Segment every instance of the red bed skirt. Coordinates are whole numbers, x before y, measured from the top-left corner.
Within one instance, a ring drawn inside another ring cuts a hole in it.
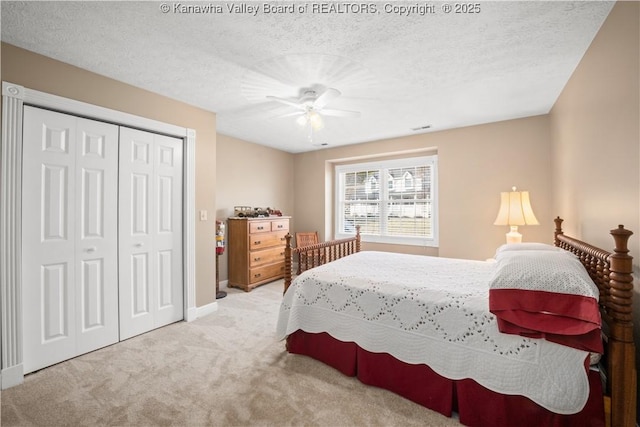
[[[372,353],[360,348],[354,342],[342,342],[325,333],[309,333],[299,330],[287,337],[287,349],[290,353],[306,355],[330,365],[346,375],[355,376],[363,383],[389,390],[430,409],[450,417],[454,411],[458,413],[459,420],[463,425],[474,426],[508,427],[517,426],[550,426],[601,427],[605,425],[601,382],[598,372],[589,371],[590,393],[589,399],[584,409],[579,413],[571,415],[559,415],[546,410],[527,398],[521,396],[503,395],[486,389],[471,379],[453,380],[442,377],[425,365],[415,365],[404,363],[387,354]]]

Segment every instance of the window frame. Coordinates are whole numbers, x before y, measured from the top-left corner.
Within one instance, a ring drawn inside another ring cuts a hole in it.
[[[361,234],[361,241],[366,242],[432,247],[438,247],[438,226],[439,222],[438,213],[438,154],[433,155],[387,160],[381,160],[366,162],[335,165],[334,170],[334,181],[335,185],[334,192],[334,235],[336,239],[352,237],[353,233],[342,233],[344,222],[344,210],[342,198],[344,194],[344,183],[341,178],[341,174],[378,170],[380,177],[389,177],[389,169],[429,166],[431,170],[431,207],[432,237],[375,235],[369,234]],[[388,180],[380,178],[378,187],[382,193],[380,199],[380,210],[386,210],[385,201],[390,199]],[[380,215],[379,220],[380,230],[386,230],[386,215],[384,211]],[[381,181],[388,185],[380,185]]]

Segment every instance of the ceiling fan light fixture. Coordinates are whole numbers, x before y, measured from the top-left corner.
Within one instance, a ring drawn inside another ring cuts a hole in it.
[[[321,116],[318,112],[311,110],[307,111],[296,119],[297,124],[303,127],[309,124],[313,130],[318,131],[324,127],[323,121]]]
[[[311,111],[307,113],[309,122],[313,128],[314,130],[318,130],[322,128],[323,128],[323,121],[321,115],[319,114],[315,111]]]
[[[318,131],[324,128],[324,122],[323,115],[342,117],[360,117],[360,112],[335,109],[325,109],[324,107],[332,100],[341,95],[340,91],[334,88],[328,88],[319,94],[314,89],[308,89],[303,92],[299,100],[295,101],[289,99],[272,96],[267,96],[267,98],[298,109],[297,113],[287,114],[280,117],[287,117],[293,115],[301,114],[296,120],[297,124],[302,127],[309,127],[309,131]]]

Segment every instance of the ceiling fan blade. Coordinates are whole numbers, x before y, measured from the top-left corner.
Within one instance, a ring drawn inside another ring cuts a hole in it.
[[[313,107],[316,109],[321,109],[331,101],[331,100],[336,98],[341,95],[341,92],[336,89],[332,88],[327,88],[324,92],[317,97],[313,103]]]
[[[295,112],[289,113],[276,116],[275,118],[282,118],[298,116],[299,116],[305,113],[302,111],[297,111]]]
[[[329,116],[344,117],[348,117],[355,118],[360,117],[361,113],[356,111],[343,110],[329,109],[324,109],[319,112],[323,115]]]
[[[301,110],[305,110],[306,108],[304,105],[297,102],[291,101],[287,99],[277,97],[273,96],[267,96],[267,98],[293,107],[297,108]]]

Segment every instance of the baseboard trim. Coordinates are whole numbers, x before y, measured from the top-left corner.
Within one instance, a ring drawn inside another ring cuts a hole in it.
[[[190,322],[196,320],[198,316],[198,308],[196,307],[192,307],[187,309],[186,308],[184,320],[187,322]]]
[[[19,364],[2,370],[0,375],[1,389],[7,389],[14,386],[21,384],[24,380],[23,365]]]
[[[217,301],[206,305],[199,307],[196,308],[197,311],[196,318],[200,318],[208,315],[213,313],[217,311],[218,307]]]

